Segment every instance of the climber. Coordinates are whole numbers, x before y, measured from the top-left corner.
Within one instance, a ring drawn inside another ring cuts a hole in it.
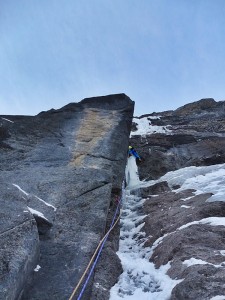
[[[128,157],[132,156],[132,155],[137,159],[140,161],[142,160],[138,153],[136,151],[132,146],[129,146],[128,155]]]

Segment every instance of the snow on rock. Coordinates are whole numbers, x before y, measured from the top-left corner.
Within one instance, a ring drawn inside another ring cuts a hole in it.
[[[138,118],[134,118],[133,120],[137,125],[138,130],[134,132],[131,132],[131,136],[140,135],[144,136],[149,134],[158,133],[170,134],[171,132],[171,131],[167,126],[163,126],[151,125],[151,122],[149,117],[144,117],[140,119]],[[156,119],[161,118],[159,117],[155,117]],[[154,117],[150,117],[153,119],[154,119]]]
[[[36,272],[38,272],[41,268],[40,264],[39,266],[38,264],[34,270]]]
[[[143,186],[149,186],[153,185],[158,182],[167,181],[170,187],[179,185],[181,187],[173,191],[178,192],[189,189],[194,189],[196,190],[195,194],[210,193],[214,194],[206,201],[212,202],[215,201],[221,201],[225,202],[225,184],[224,186],[225,178],[225,164],[220,164],[218,165],[206,166],[200,167],[192,166],[173,171],[167,173],[159,179],[148,182],[143,183]],[[191,197],[182,200],[186,201],[191,198]]]
[[[193,257],[191,258],[184,261],[183,260],[183,264],[187,266],[188,267],[192,266],[193,265],[211,265],[217,268],[222,267],[224,267],[224,262],[222,262],[222,263],[218,265],[210,263],[206,261],[200,260],[202,259],[197,259]]]
[[[54,210],[55,211],[58,209],[56,207],[52,205],[40,198],[36,196],[34,197],[43,203],[47,206],[52,207]]]
[[[13,123],[15,122],[10,120],[6,118],[1,117],[3,118],[0,119],[2,119],[9,122]]]
[[[49,222],[49,221],[44,215],[44,214],[38,211],[27,206],[28,210],[35,216],[37,216],[44,219]]]
[[[13,186],[15,186],[17,188],[23,193],[27,196],[30,195],[28,193],[24,191],[21,187],[16,184],[13,184]]]
[[[210,218],[205,218],[198,221],[194,221],[181,226],[181,227],[178,228],[178,230],[181,230],[188,227],[192,225],[201,224],[207,224],[213,226],[225,226],[225,217],[208,217]]]
[[[209,299],[212,300],[225,300],[225,295],[218,295],[216,296],[215,296]]]
[[[57,209],[56,207],[50,204],[39,197],[35,195],[34,194],[34,198],[37,199],[43,203],[47,206],[48,206],[54,209],[55,212]],[[15,184],[12,185],[14,186],[20,190],[21,192],[27,196],[29,196],[29,193],[28,193],[22,189],[19,185]]]

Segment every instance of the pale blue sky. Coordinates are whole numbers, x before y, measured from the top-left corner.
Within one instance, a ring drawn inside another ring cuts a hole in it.
[[[70,102],[76,102],[88,97],[124,92],[136,102],[135,115],[173,109],[205,97],[212,97],[216,100],[225,100],[225,0],[37,0],[0,0],[0,114],[36,114],[41,111],[53,108],[59,108]]]

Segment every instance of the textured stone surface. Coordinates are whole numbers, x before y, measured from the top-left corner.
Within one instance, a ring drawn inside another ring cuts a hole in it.
[[[139,136],[132,136],[130,142],[145,160],[145,163],[140,166],[140,175],[141,179],[156,179],[169,171],[193,165],[198,166],[211,165],[225,162],[225,101],[217,102],[212,99],[204,99],[202,100],[188,104],[174,111],[170,111],[159,113],[154,113],[150,115],[146,115],[150,120],[152,125],[165,126],[172,131],[168,135],[156,133],[143,137]],[[151,118],[151,117],[160,116],[160,119]]]
[[[179,186],[168,187],[167,182],[159,182],[154,185],[141,189],[140,193],[146,200],[142,209],[146,215],[144,229],[148,238],[144,247],[153,247],[152,255],[150,259],[157,268],[170,262],[171,266],[167,273],[170,277],[183,280],[172,290],[171,300],[195,299],[202,300],[208,300],[217,295],[224,295],[225,258],[220,251],[225,249],[225,226],[210,226],[206,224],[194,224],[183,229],[179,227],[188,223],[210,217],[225,217],[225,202],[206,202],[211,197],[210,193],[195,195],[195,190],[185,190],[181,192],[176,191]],[[146,115],[153,125],[165,126],[172,131],[168,135],[155,133],[144,136],[133,136],[130,142],[144,159],[139,165],[139,171],[141,178],[156,179],[170,171],[189,166],[203,166],[225,163],[225,102],[217,102],[212,99],[204,99],[188,104],[176,110]],[[199,259],[207,263],[188,266],[183,262],[192,258]],[[162,117],[156,119],[150,117],[158,115]],[[133,124],[133,130],[135,130],[137,125]]]
[[[0,116],[1,128],[0,133],[1,169],[0,177],[1,187],[0,203],[1,207],[0,231],[2,236],[0,242],[0,259],[1,263],[0,274],[0,299],[18,299],[19,295],[24,299],[68,299],[86,266],[97,245],[104,233],[112,194],[119,193],[121,189],[126,161],[129,133],[131,125],[134,103],[124,94],[86,99],[78,103],[72,103],[58,110],[53,109],[33,117],[23,116]],[[116,258],[115,247],[110,247],[111,256]],[[85,297],[90,298],[91,290],[90,284]],[[41,267],[37,273],[33,271],[38,263]],[[96,299],[102,299],[97,293]],[[98,278],[99,282],[106,279]],[[116,275],[119,275],[120,267]]]

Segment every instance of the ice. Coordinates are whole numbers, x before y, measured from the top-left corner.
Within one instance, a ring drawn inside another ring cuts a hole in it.
[[[147,239],[143,231],[144,221],[144,216],[140,212],[140,208],[145,200],[138,197],[138,191],[135,196],[129,193],[131,189],[133,194],[140,187],[145,187],[153,185],[159,182],[166,181],[174,192],[180,192],[187,189],[194,189],[193,196],[181,200],[187,201],[199,194],[209,193],[209,197],[207,201],[225,201],[225,164],[199,167],[192,166],[169,172],[157,180],[152,180],[148,182],[144,182],[139,180],[137,167],[135,158],[131,157],[128,160],[126,171],[127,184],[126,193],[126,198],[123,203],[121,221],[121,228],[119,250],[117,254],[120,257],[123,268],[123,272],[119,278],[119,280],[110,291],[110,300],[134,300],[138,299],[145,300],[165,300],[170,298],[171,292],[174,286],[181,282],[178,280],[172,280],[166,273],[170,267],[170,263],[157,269],[149,260],[155,248],[168,236],[175,232],[196,224],[199,225],[206,224],[212,226],[225,226],[225,217],[210,217],[188,223],[178,228],[173,232],[167,233],[155,241],[151,248],[143,248],[144,244]],[[191,258],[182,262],[188,267],[197,264],[208,264],[218,268],[224,267],[224,262],[218,265],[212,264],[197,258]],[[149,125],[146,120],[139,123],[139,132],[144,131]],[[194,206],[186,205],[180,205],[184,209],[194,209]],[[225,299],[225,296],[217,295],[213,300]],[[217,250],[221,255],[225,255],[225,250]],[[180,185],[179,189],[172,189],[176,185]]]
[[[133,189],[139,186],[140,184],[140,182],[138,174],[138,169],[136,163],[136,159],[133,155],[129,157],[127,161],[127,164],[125,172],[126,178],[127,189]]]
[[[129,188],[132,189],[141,185],[137,172],[136,160],[133,157],[128,159],[127,172],[131,172],[127,180],[128,184],[125,197],[123,199],[123,203],[121,219],[121,224],[119,250],[117,253],[121,261],[123,269],[123,272],[119,278],[119,280],[110,291],[110,300],[135,300],[139,299],[144,300],[164,300],[169,299],[173,287],[182,280],[172,280],[166,273],[170,267],[170,263],[161,267],[157,270],[153,263],[149,262],[149,258],[151,255],[151,249],[143,247],[143,245],[147,239],[142,229],[144,225],[144,221],[145,215],[141,214],[140,209],[145,201],[145,200],[136,195],[130,194]]]

